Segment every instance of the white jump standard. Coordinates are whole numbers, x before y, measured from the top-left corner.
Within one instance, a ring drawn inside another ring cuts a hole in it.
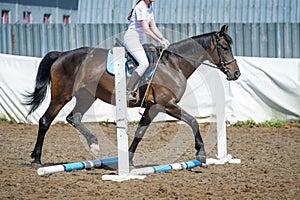
[[[124,58],[125,56],[125,51],[124,47],[113,47],[113,60],[115,75],[115,91],[116,113],[117,139],[118,155],[118,175],[103,175],[102,178],[103,180],[122,181],[132,179],[137,179],[135,178],[142,179],[146,177],[144,176],[134,175],[130,174],[129,162],[128,143],[128,136],[127,132],[128,128],[127,123],[127,109],[126,86],[126,78]]]

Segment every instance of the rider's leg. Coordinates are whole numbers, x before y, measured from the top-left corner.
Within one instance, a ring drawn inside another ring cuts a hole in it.
[[[149,66],[148,60],[147,59],[147,63],[141,65],[139,62],[139,65],[135,71],[134,70],[131,76],[127,85],[127,92],[129,101],[135,101],[137,100],[135,96],[135,92],[137,89],[139,85],[139,83],[148,66]]]
[[[130,53],[136,60],[139,64],[139,65],[135,71],[133,72],[131,77],[127,85],[127,91],[129,100],[137,101],[134,95],[134,93],[138,87],[139,82],[141,78],[147,69],[149,65],[149,62],[143,47],[140,41],[139,35],[136,31],[132,30],[129,30],[125,33],[124,38],[126,46],[126,47]]]

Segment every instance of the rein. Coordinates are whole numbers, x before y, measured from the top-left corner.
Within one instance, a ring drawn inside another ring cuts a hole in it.
[[[222,72],[226,74],[229,73],[228,68],[227,70],[226,65],[228,65],[234,62],[236,62],[236,59],[232,59],[228,61],[225,60],[222,55],[220,49],[221,44],[219,43],[220,39],[220,37],[218,37],[217,32],[215,35],[217,44],[215,46],[211,54],[217,49],[217,51],[219,58],[220,59],[219,64],[213,64],[201,62],[200,65],[202,64],[210,67],[213,68],[221,70]],[[141,105],[139,110],[139,114],[143,114],[141,111],[142,105],[144,104],[147,94],[156,71],[160,60],[164,52],[167,51],[186,60],[189,60],[193,62],[198,63],[198,60],[184,56],[180,54],[165,48],[164,47],[160,53],[160,54],[155,66],[153,75],[152,75],[150,80],[148,84],[146,89],[145,94],[141,102]]]
[[[152,81],[158,66],[160,60],[163,54],[166,49],[167,48],[163,48],[161,52],[160,53],[159,58],[157,60],[154,70],[153,75],[151,77],[151,79],[150,79],[146,89],[145,94],[142,100],[140,106],[141,104],[139,111],[138,111],[140,115],[144,115],[143,114],[141,111],[142,105],[143,105],[147,95],[148,91],[150,87],[150,85]]]

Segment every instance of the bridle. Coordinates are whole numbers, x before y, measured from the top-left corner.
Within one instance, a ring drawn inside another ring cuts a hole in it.
[[[236,62],[236,59],[232,59],[228,61],[226,61],[226,60],[221,53],[221,49],[222,43],[221,45],[220,40],[224,37],[220,37],[219,38],[218,33],[215,34],[216,43],[217,43],[212,51],[211,55],[213,54],[216,49],[219,57],[219,63],[214,65],[213,64],[205,63],[201,63],[203,64],[213,68],[216,68],[220,70],[226,74],[229,72],[227,68],[225,67],[228,65],[234,62]]]
[[[217,44],[215,46],[210,55],[212,55],[216,49],[218,54],[219,59],[219,63],[218,64],[214,64],[202,62],[201,64],[208,66],[212,68],[215,68],[221,70],[224,74],[228,75],[230,73],[228,68],[226,68],[226,66],[232,63],[236,62],[236,59],[232,59],[228,61],[226,61],[226,60],[221,53],[221,49],[222,45],[220,42],[220,41],[223,37],[224,36],[220,37],[219,38],[218,33],[215,33],[215,39]],[[182,55],[177,52],[171,51],[170,49],[166,49],[167,51],[183,58],[186,60],[189,60],[193,62],[197,63],[197,60],[190,58],[187,57]]]

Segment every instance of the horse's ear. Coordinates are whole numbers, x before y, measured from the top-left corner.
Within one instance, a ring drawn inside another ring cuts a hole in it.
[[[227,25],[223,25],[219,33],[219,36],[223,36],[226,32],[227,33],[228,26]]]

